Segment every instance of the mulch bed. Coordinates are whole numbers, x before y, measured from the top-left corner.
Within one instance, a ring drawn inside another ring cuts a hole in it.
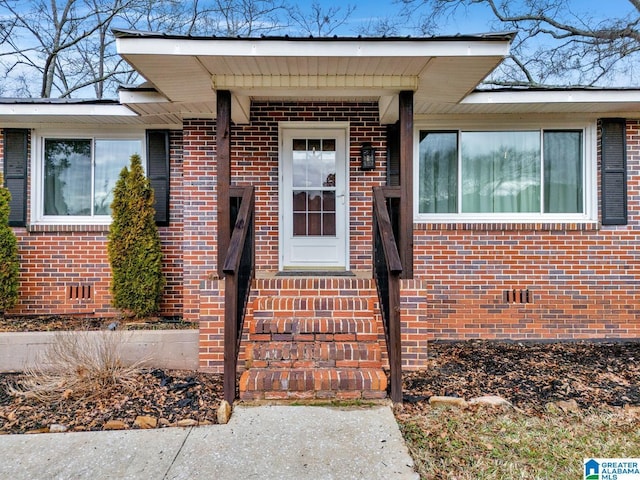
[[[431,395],[457,396],[467,399],[484,395],[500,395],[519,408],[530,413],[542,413],[549,402],[575,400],[581,408],[604,408],[640,405],[640,342],[605,343],[601,342],[557,343],[535,343],[469,341],[452,343],[436,342],[430,344],[428,364],[424,370],[417,372],[409,372],[404,375],[405,405],[424,405]]]
[[[575,399],[582,408],[616,408],[629,405],[640,405],[640,342],[610,343],[548,343],[544,344],[507,342],[470,341],[449,343],[439,342],[430,343],[428,364],[424,370],[404,373],[405,413],[417,412],[428,406],[428,398],[433,395],[452,395],[467,399],[483,395],[500,395],[528,413],[538,415],[543,413],[548,402]],[[42,404],[33,399],[10,396],[6,385],[17,380],[17,374],[0,374],[0,433],[21,433],[46,430],[51,424],[62,424],[73,430],[102,430],[107,420],[121,420],[131,429],[137,415],[149,415],[161,420],[163,426],[175,425],[180,420],[191,419],[201,423],[215,423],[216,411],[222,397],[222,375],[180,371],[147,370],[138,376],[139,389],[132,393],[118,392],[100,400],[84,404],[64,401],[54,404]]]
[[[78,316],[52,315],[45,315],[41,316],[0,316],[0,332],[61,331],[74,330],[78,331],[85,330],[103,330],[116,328],[122,330],[155,329],[182,329],[197,328],[197,324],[183,321],[180,317],[157,317],[140,319],[132,318],[117,318],[113,317],[101,318]]]
[[[134,392],[120,391],[110,392],[108,396],[87,402],[67,401],[62,399],[54,404],[40,402],[36,399],[10,395],[7,390],[8,385],[19,380],[19,374],[0,374],[0,433],[32,433],[46,432],[52,424],[63,425],[70,431],[102,430],[108,420],[120,420],[129,428],[133,428],[136,417],[141,415],[154,417],[160,426],[176,426],[178,422],[191,420],[200,424],[212,424],[216,422],[216,413],[223,396],[222,375],[210,374],[188,371],[167,371],[157,369],[142,371],[136,378],[137,387]]]

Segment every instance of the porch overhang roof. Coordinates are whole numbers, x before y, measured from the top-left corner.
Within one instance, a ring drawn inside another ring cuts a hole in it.
[[[432,104],[427,111],[421,112],[424,117],[443,115],[448,116],[455,115],[527,115],[577,115],[581,118],[596,118],[617,116],[626,117],[640,115],[640,88],[588,88],[542,88],[479,90],[474,91],[456,104]]]
[[[93,124],[103,124],[140,123],[141,119],[134,111],[115,101],[103,100],[53,99],[0,98],[0,124],[27,128],[40,124],[70,123]]]
[[[118,53],[138,71],[154,88],[145,90],[123,89],[120,93],[120,100],[142,115],[170,112],[177,114],[216,117],[216,90],[227,90],[232,92],[232,118],[237,123],[249,122],[249,108],[251,100],[321,100],[344,101],[369,100],[379,102],[381,123],[394,123],[398,114],[397,93],[406,90],[414,91],[414,111],[419,114],[435,103],[458,104],[508,55],[513,32],[449,37],[415,38],[292,38],[285,37],[241,38],[194,37],[173,36],[144,32],[115,30]]]

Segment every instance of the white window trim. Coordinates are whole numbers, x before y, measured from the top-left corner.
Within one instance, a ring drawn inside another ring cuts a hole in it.
[[[414,129],[414,159],[413,163],[414,213],[414,223],[451,223],[455,224],[476,223],[490,224],[495,223],[596,223],[598,218],[597,175],[597,126],[595,122],[564,122],[555,120],[551,121],[491,123],[476,121],[470,122],[460,121],[416,122]],[[579,214],[559,213],[497,213],[493,214],[481,213],[450,213],[434,214],[419,213],[419,140],[420,130],[459,132],[468,131],[485,131],[489,132],[502,131],[583,130],[584,170],[584,213]]]
[[[110,225],[112,220],[111,215],[77,216],[72,215],[66,216],[58,216],[44,215],[44,145],[45,139],[59,139],[138,140],[142,143],[140,155],[143,167],[146,172],[146,136],[144,130],[102,128],[98,129],[90,129],[76,128],[74,129],[56,129],[36,130],[32,131],[30,167],[31,175],[30,198],[30,225],[56,225],[60,226],[75,225]],[[94,154],[94,149],[92,144],[92,157]]]

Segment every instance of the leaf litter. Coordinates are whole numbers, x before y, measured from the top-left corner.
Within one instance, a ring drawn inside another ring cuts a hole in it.
[[[153,369],[141,370],[133,380],[137,387],[133,390],[124,388],[118,389],[110,389],[108,396],[97,396],[90,401],[80,402],[63,396],[57,402],[45,403],[27,395],[14,396],[9,393],[10,387],[16,384],[20,378],[21,374],[0,374],[0,433],[35,433],[48,431],[51,425],[63,425],[70,431],[103,430],[107,421],[116,420],[123,422],[125,428],[133,428],[135,420],[138,416],[149,416],[155,418],[160,426],[175,426],[179,420],[191,419],[200,424],[216,424],[216,412],[223,396],[222,375],[190,371]]]
[[[395,409],[396,417],[421,479],[491,480],[496,479],[544,479],[567,480],[581,477],[584,458],[603,457],[635,457],[640,449],[640,341],[539,343],[479,341],[435,342],[429,345],[429,360],[425,369],[403,374],[405,403]],[[475,405],[463,409],[431,407],[428,400],[431,395],[449,395],[467,399],[485,395],[500,395],[513,404],[515,409],[504,407],[492,408]]]
[[[425,368],[414,372],[406,372],[403,376],[405,399],[410,404],[419,403],[434,395],[456,396],[468,399],[485,395],[500,395],[521,409],[534,412],[544,411],[546,403],[564,400],[576,400],[580,407],[640,405],[640,342],[577,342],[531,343],[484,341],[434,342],[429,345],[429,359]]]

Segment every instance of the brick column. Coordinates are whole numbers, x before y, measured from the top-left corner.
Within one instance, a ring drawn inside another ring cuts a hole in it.
[[[200,368],[218,372],[222,367],[223,344],[223,307],[224,290],[218,288],[217,273],[217,189],[215,120],[186,120],[184,123],[183,172],[184,224],[183,257],[184,279],[184,318],[191,321],[198,321],[200,328]]]

